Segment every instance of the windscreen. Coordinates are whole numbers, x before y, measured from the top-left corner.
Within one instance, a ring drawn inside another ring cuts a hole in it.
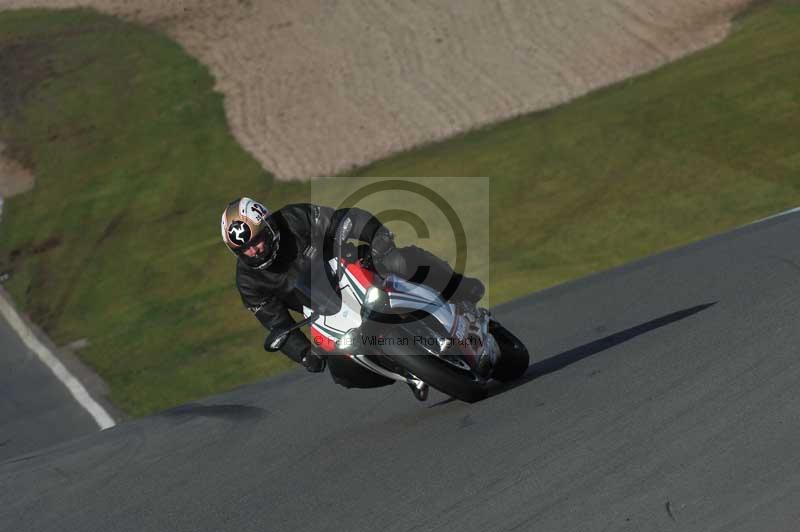
[[[304,300],[303,304],[307,306],[321,315],[333,315],[339,312],[342,302],[341,295],[335,288],[336,278],[330,267],[319,258],[304,261],[295,278],[295,288],[301,295]]]

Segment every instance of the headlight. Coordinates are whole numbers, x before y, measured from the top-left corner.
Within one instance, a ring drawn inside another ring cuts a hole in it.
[[[358,329],[351,329],[336,341],[336,346],[338,350],[345,351],[352,351],[356,347],[359,336]]]
[[[368,289],[366,293],[365,301],[365,305],[372,305],[381,299],[383,292],[378,288],[373,286]]]

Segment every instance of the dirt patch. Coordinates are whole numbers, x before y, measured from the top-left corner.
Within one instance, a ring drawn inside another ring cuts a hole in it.
[[[25,192],[31,189],[34,184],[34,177],[32,173],[22,165],[6,155],[5,145],[0,142],[0,201],[4,198]]]
[[[258,2],[246,0],[188,0],[168,2],[161,0],[13,0],[3,3],[9,7],[68,7],[84,5],[162,28],[211,69],[225,98],[226,112],[235,138],[280,179],[334,174],[396,152],[484,125],[562,103],[589,91],[651,69],[723,39],[733,17],[749,0],[599,0],[593,3],[582,0],[516,0],[451,2],[371,0],[340,2],[305,0]]]
[[[26,248],[14,248],[9,254],[9,258],[12,263],[26,256],[32,256],[47,252],[61,245],[62,241],[60,237],[56,236],[47,238],[43,241],[35,243]]]
[[[123,218],[125,213],[123,212],[114,217],[105,228],[103,232],[100,236],[97,241],[97,245],[102,244],[105,240],[111,236],[119,225]]]

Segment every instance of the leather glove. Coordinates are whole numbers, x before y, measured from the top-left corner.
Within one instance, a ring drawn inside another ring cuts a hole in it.
[[[386,227],[382,227],[376,231],[371,244],[373,258],[379,260],[387,255],[396,249],[396,246],[394,240],[394,234],[389,231]]]
[[[325,357],[317,354],[313,348],[311,348],[302,356],[301,363],[308,372],[317,373],[322,372],[325,370],[327,362]]]

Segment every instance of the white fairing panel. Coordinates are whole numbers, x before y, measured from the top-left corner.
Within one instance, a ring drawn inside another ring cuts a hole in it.
[[[354,294],[352,287],[347,286],[342,288],[342,305],[340,311],[334,315],[321,317],[323,325],[327,328],[343,334],[353,328],[360,327],[362,322],[361,315],[361,304]]]
[[[455,326],[455,306],[451,303],[446,302],[439,293],[427,286],[409,282],[395,275],[388,275],[386,287],[389,291],[389,301],[391,308],[405,308],[425,311],[431,314],[444,326],[446,330],[452,332]]]
[[[320,332],[335,340],[349,330],[362,326],[361,311],[363,297],[358,297],[365,292],[365,287],[360,286],[357,280],[349,274],[344,274],[340,283],[342,304],[338,313],[328,316],[320,316],[314,323]],[[304,306],[303,311],[305,317],[309,317],[313,310]],[[335,259],[331,259],[330,266],[335,269]]]

